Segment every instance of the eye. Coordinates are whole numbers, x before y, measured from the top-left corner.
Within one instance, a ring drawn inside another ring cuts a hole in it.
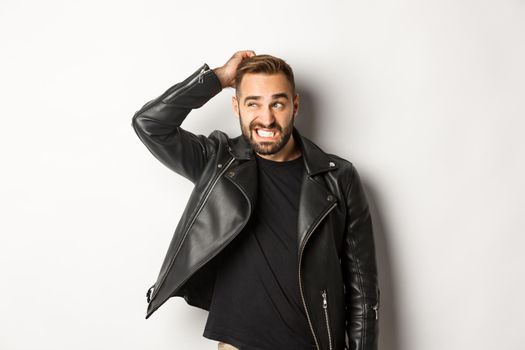
[[[253,107],[257,105],[256,104],[252,102],[250,102],[246,105],[249,107]]]
[[[280,108],[284,107],[284,104],[280,102],[275,102],[274,105],[274,107]]]

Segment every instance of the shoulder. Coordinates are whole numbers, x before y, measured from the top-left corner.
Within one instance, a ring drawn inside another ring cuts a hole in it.
[[[354,170],[354,166],[353,162],[349,160],[335,154],[327,153],[327,156],[338,166],[338,170],[339,170],[346,173],[350,172],[351,174]]]
[[[327,152],[315,142],[301,135],[301,140],[305,151],[311,156],[319,162],[329,165],[330,169],[327,173],[328,175],[338,182],[340,187],[345,188],[346,186],[351,180],[355,172],[355,167],[352,161],[346,158],[344,158],[336,154]]]
[[[349,160],[334,154],[327,154],[333,161],[338,167],[334,170],[332,175],[336,178],[340,186],[340,190],[342,191],[344,196],[347,200],[357,195],[361,196],[361,192],[363,191],[363,185],[361,177],[356,167],[355,163]]]
[[[234,155],[239,143],[241,139],[240,135],[232,138],[228,134],[223,131],[219,130],[215,130],[209,134],[208,138],[215,144],[215,148],[217,152],[217,157],[221,154],[230,154]]]
[[[218,142],[227,142],[229,138],[229,136],[224,132],[220,130],[213,130],[208,136],[208,138],[212,139]]]
[[[218,149],[223,146],[227,145],[231,142],[231,138],[223,131],[219,130],[215,130],[208,134],[207,138],[214,144],[216,149]]]

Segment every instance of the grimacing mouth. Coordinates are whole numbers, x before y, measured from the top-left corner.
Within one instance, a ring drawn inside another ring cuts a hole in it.
[[[279,129],[277,128],[270,129],[266,128],[256,127],[252,129],[257,133],[257,135],[260,137],[274,137],[279,133]],[[259,131],[261,131],[264,133],[271,133],[271,135],[266,136],[266,135],[259,133]]]
[[[258,131],[260,130],[264,132],[269,132],[273,133],[272,137],[276,135],[277,134],[282,132],[282,129],[279,124],[278,125],[275,121],[269,126],[271,127],[266,127],[258,123],[254,125],[250,125],[250,129],[254,131],[258,135],[262,137],[265,137],[260,135]]]

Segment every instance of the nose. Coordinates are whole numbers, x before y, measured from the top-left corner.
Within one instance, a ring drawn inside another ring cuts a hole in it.
[[[275,117],[272,108],[268,107],[266,108],[262,108],[260,111],[259,116],[258,118],[260,123],[266,126],[268,126],[272,125],[275,121]]]

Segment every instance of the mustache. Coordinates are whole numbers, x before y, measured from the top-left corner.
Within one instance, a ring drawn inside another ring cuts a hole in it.
[[[277,129],[278,131],[282,131],[282,127],[276,122],[275,121],[270,124],[266,125],[256,122],[252,121],[249,126],[251,130],[252,130],[256,128],[273,129]]]

